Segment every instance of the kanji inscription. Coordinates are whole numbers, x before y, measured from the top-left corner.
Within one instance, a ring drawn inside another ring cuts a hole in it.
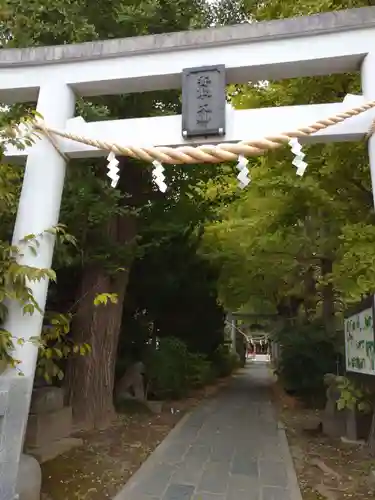
[[[226,102],[225,89],[225,70],[224,66],[213,66],[209,67],[205,67],[185,69],[183,73],[183,85],[182,133],[184,137],[223,135],[225,134],[225,106]]]

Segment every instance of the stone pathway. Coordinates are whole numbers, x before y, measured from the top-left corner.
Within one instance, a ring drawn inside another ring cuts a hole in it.
[[[129,481],[121,492],[116,496],[114,500],[301,500],[300,494],[284,430],[278,424],[270,398],[269,389],[271,379],[266,363],[256,363],[251,365],[235,377],[231,383],[214,398],[205,402],[195,409],[193,413],[183,419]]]

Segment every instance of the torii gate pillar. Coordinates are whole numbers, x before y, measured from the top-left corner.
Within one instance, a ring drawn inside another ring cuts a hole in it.
[[[54,227],[58,222],[65,177],[66,161],[45,137],[34,145],[27,158],[23,184],[17,214],[13,237],[13,244],[18,246],[21,239],[30,234],[38,235],[47,229]],[[74,116],[75,97],[71,88],[66,84],[54,81],[50,81],[41,86],[36,110],[55,128],[64,128],[67,120]],[[26,341],[32,336],[39,335],[44,317],[36,311],[32,316],[24,315],[18,304],[12,303],[9,308],[9,318],[5,326],[17,338],[22,338]],[[55,238],[52,234],[47,233],[39,241],[40,245],[36,256],[26,246],[22,260],[22,264],[47,269],[51,268]],[[21,360],[19,370],[27,377],[33,377],[36,363],[37,347],[30,342],[25,342],[24,346],[16,344],[15,348],[14,357]],[[48,287],[48,279],[31,284],[35,299],[42,311],[44,310]]]
[[[33,315],[23,314],[23,310],[17,302],[9,303],[8,319],[3,327],[13,333],[15,347],[14,358],[21,360],[18,368],[24,375],[19,376],[10,370],[0,376],[0,428],[2,432],[0,436],[0,500],[14,500],[15,496],[20,456],[22,452],[38,351],[37,345],[29,340],[32,336],[39,337],[42,327],[43,315],[35,311]],[[28,155],[13,237],[13,244],[19,246],[19,241],[29,234],[39,234],[58,223],[62,193],[64,185],[66,162],[46,138],[36,143]],[[51,81],[43,84],[40,88],[36,110],[57,128],[64,128],[67,120],[74,115],[75,99],[73,91],[66,84],[56,81]],[[55,238],[51,233],[45,233],[43,238],[39,239],[40,246],[36,255],[25,246],[23,250],[22,264],[42,268],[51,268]],[[48,279],[30,284],[39,307],[44,311],[48,288]],[[17,338],[23,338],[26,342],[22,344],[17,344]],[[29,460],[28,464],[35,468],[35,464]]]
[[[366,101],[370,101],[375,100],[375,51],[366,56],[362,64],[361,69],[362,87],[364,98],[365,96]],[[372,128],[373,132],[369,138],[368,143],[369,160],[371,176],[373,198],[375,207],[375,120]]]

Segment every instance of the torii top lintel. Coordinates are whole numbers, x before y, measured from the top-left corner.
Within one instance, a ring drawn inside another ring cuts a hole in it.
[[[0,51],[0,101],[9,103],[36,100],[39,87],[47,80],[57,79],[71,86],[78,94],[86,96],[115,94],[177,88],[181,87],[181,73],[184,68],[214,64],[225,64],[227,83],[237,83],[256,80],[318,75],[358,70],[363,59],[375,44],[375,7],[360,8],[280,20],[184,32],[91,42],[80,44],[18,49],[4,49]]]

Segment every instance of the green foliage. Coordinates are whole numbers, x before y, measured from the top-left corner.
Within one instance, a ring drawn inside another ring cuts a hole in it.
[[[149,380],[149,394],[158,399],[180,398],[186,395],[189,390],[203,387],[207,384],[212,383],[217,376],[222,377],[229,376],[239,365],[238,356],[231,353],[226,346],[222,345],[217,348],[213,355],[209,358],[203,354],[190,352],[184,342],[174,337],[161,338],[158,348],[150,353],[147,363],[147,372]]]
[[[7,47],[24,47],[73,43],[117,37],[125,37],[189,29],[206,23],[207,5],[203,0],[178,0],[174,2],[146,0],[141,2],[124,2],[120,0],[112,0],[101,5],[72,4],[64,0],[42,1],[31,3],[8,0],[3,6],[2,11],[7,34]],[[68,171],[61,211],[61,218],[76,238],[80,252],[72,252],[66,247],[58,251],[55,261],[57,270],[68,266],[83,267],[87,265],[101,266],[115,275],[121,267],[129,267],[135,253],[136,237],[124,242],[115,231],[118,220],[138,215],[136,208],[142,205],[141,197],[147,205],[156,194],[147,174],[136,181],[134,176],[130,174],[129,162],[125,163],[122,176],[127,178],[124,183],[120,182],[119,189],[113,190],[104,177],[105,161],[101,160],[74,161]],[[167,91],[109,97],[98,97],[90,101],[78,99],[77,112],[89,121],[151,115],[175,112],[180,108],[180,96],[178,91]],[[138,161],[136,171],[142,171],[142,165]]]
[[[215,374],[211,363],[205,355],[197,353],[190,353],[189,351],[187,359],[187,370],[188,388],[200,388],[213,381],[215,377]]]
[[[172,338],[161,339],[157,350],[152,353],[147,363],[147,370],[149,381],[150,393],[160,399],[179,398],[187,394],[188,386],[188,368],[187,364],[188,356],[188,351],[186,345],[180,340]]]
[[[326,373],[334,373],[337,369],[337,363],[340,358],[339,349],[336,337],[330,337],[322,326],[312,324],[298,327],[289,327],[280,331],[275,338],[280,344],[280,355],[276,368],[276,372],[287,391],[294,394],[308,402],[313,402],[315,397],[319,401],[324,395],[324,377]]]
[[[40,45],[53,45],[59,43],[76,43],[100,39],[160,33],[171,31],[177,28],[188,29],[202,24],[206,11],[204,3],[194,0],[178,0],[171,2],[165,0],[151,1],[127,2],[116,0],[110,0],[106,2],[104,10],[100,4],[77,3],[73,4],[64,0],[38,0],[37,4],[7,0],[3,5],[2,12],[9,36],[8,45],[22,47]]]
[[[35,341],[39,348],[36,375],[43,378],[48,383],[52,383],[57,379],[61,381],[64,377],[65,360],[77,356],[85,356],[91,354],[91,346],[85,342],[76,342],[72,339],[71,332],[71,323],[73,316],[70,312],[65,314],[47,311],[44,317],[44,323],[40,339],[30,339]],[[101,293],[96,295],[94,302],[94,306],[104,306],[117,303],[118,299],[117,295],[113,293]]]
[[[374,280],[374,249],[375,241],[373,204],[366,142],[356,144],[334,144],[303,147],[309,165],[303,178],[297,177],[291,164],[292,158],[287,149],[271,152],[263,157],[251,158],[249,163],[252,181],[251,185],[229,204],[221,205],[216,220],[206,224],[201,252],[221,269],[219,281],[219,296],[228,309],[244,308],[258,312],[280,312],[280,306],[297,298],[297,306],[290,308],[289,316],[302,317],[303,321],[311,321],[318,317],[324,317],[328,328],[334,314],[339,316],[347,305],[357,301],[363,295],[372,292]],[[331,102],[340,101],[348,93],[360,93],[359,75],[345,75],[290,79],[261,86],[254,84],[232,86],[229,90],[232,105],[238,109]],[[260,2],[249,0],[246,4],[252,17],[259,21],[369,5],[366,0],[346,1],[312,0],[303,3],[275,0]]]
[[[2,223],[0,227],[0,324],[4,324],[8,314],[7,302],[16,301],[22,308],[24,314],[32,315],[37,312],[43,314],[33,295],[31,284],[45,279],[56,281],[56,273],[51,269],[45,269],[33,267],[22,264],[22,257],[28,252],[37,255],[41,240],[49,234],[55,236],[57,248],[63,249],[67,246],[76,248],[77,244],[76,239],[68,233],[65,225],[59,224],[46,230],[39,234],[29,234],[23,237],[18,246],[9,243],[17,207],[22,177],[19,169],[4,162],[2,157],[3,149],[0,149],[0,215]],[[69,335],[72,315],[47,311],[44,316],[44,323],[40,338],[31,338],[27,341],[35,343],[38,347],[38,360],[36,372],[37,376],[42,377],[48,382],[63,378],[63,361],[73,355],[83,356],[89,354],[91,350],[87,343],[74,343]],[[2,139],[2,148],[10,144],[20,148],[31,144],[35,137],[31,134],[27,135],[25,139],[21,139],[16,135],[20,130],[20,124],[27,123],[29,117],[23,118],[19,116],[15,109],[11,114],[6,110],[0,113],[0,120]],[[0,363],[16,368],[19,361],[13,357],[14,341],[12,333],[1,327],[0,332]],[[101,293],[96,296],[94,305],[113,303],[117,302],[117,294]],[[26,341],[19,337],[16,342],[21,346]]]
[[[90,280],[81,281],[82,276],[95,279],[96,275],[110,279],[111,287],[108,292],[120,290],[117,308],[113,307],[113,314],[117,314],[116,320],[100,309],[100,322],[91,320],[98,315],[87,313],[87,328],[73,326],[69,336],[76,338],[105,335],[109,330],[113,331],[111,341],[116,342],[127,274],[122,270],[129,269],[135,256],[140,256],[147,248],[138,248],[138,227],[141,216],[149,225],[169,227],[162,235],[156,229],[157,239],[145,242],[148,247],[158,244],[177,230],[184,234],[186,229],[199,231],[203,218],[212,216],[217,207],[208,200],[195,196],[193,187],[197,178],[203,174],[206,179],[212,175],[212,166],[191,166],[188,179],[185,167],[170,167],[167,180],[173,182],[174,190],[163,197],[153,186],[149,172],[140,162],[121,161],[122,176],[117,189],[111,189],[105,177],[105,161],[94,159],[90,161],[72,160],[68,166],[60,219],[65,223],[76,240],[75,249],[64,244],[57,247],[54,263],[56,274],[67,281],[49,290],[49,304],[69,311],[72,303],[85,314],[88,308],[77,294],[87,295],[86,285]],[[144,0],[140,2],[116,0],[93,4],[68,2],[61,0],[27,2],[11,0],[0,1],[0,9],[2,13],[1,44],[10,48],[65,44],[183,30],[234,20],[236,11],[226,4],[219,16],[211,10],[210,4],[204,0]],[[180,90],[168,90],[161,92],[96,97],[89,100],[78,99],[76,112],[89,121],[178,113],[181,107]],[[208,338],[206,351],[213,350],[220,341],[222,313],[216,302],[215,279],[205,291],[210,307],[217,312],[212,330],[213,341]],[[110,372],[104,352],[92,356],[92,364],[97,362],[96,369]],[[104,384],[96,391],[86,388],[92,399],[100,398],[100,390],[111,393],[113,388]],[[150,318],[149,311],[135,306],[133,324],[140,318]],[[197,316],[204,317],[204,304],[196,312],[195,326],[199,323]],[[157,302],[164,284],[163,280],[154,298]],[[110,412],[97,403],[94,411]],[[83,381],[72,382],[78,392]],[[94,378],[87,377],[84,383],[89,386]],[[134,334],[130,343],[138,341]],[[134,301],[128,294],[128,302]]]
[[[361,412],[365,413],[369,413],[372,411],[372,407],[370,399],[370,391],[365,387],[360,386],[346,377],[342,376],[337,376],[333,381],[340,393],[340,397],[337,401],[337,408],[340,410],[348,409],[353,411],[353,410],[357,409]]]
[[[222,310],[217,303],[217,287],[223,304],[230,309],[245,307],[257,311],[276,312],[296,298],[298,306],[290,313],[309,321],[322,314],[331,300],[335,312],[339,313],[345,305],[371,290],[374,282],[374,224],[370,178],[365,144],[306,147],[309,167],[303,179],[296,178],[289,152],[281,151],[250,160],[252,183],[248,190],[238,193],[234,165],[201,166],[181,167],[171,167],[166,175],[175,188],[164,197],[155,192],[147,171],[139,177],[134,176],[131,164],[125,162],[119,190],[110,189],[103,175],[104,161],[73,162],[68,171],[61,216],[74,238],[75,246],[69,245],[68,236],[57,246],[56,271],[77,270],[76,276],[88,265],[115,275],[129,268],[135,255],[137,260],[130,276],[130,288],[127,299],[133,324],[137,322],[142,330],[142,343],[146,343],[152,329],[161,336],[173,333],[187,342],[190,350],[212,353],[222,341]],[[38,0],[34,2],[3,0],[0,9],[2,13],[1,42],[9,47],[27,47],[70,43],[181,30],[212,24],[226,24],[252,18],[256,21],[368,5],[366,0],[308,0],[303,3],[279,0],[211,3],[187,0],[143,0],[139,2],[116,0],[93,4],[60,0]],[[240,108],[338,101],[348,92],[359,92],[358,75],[334,76],[324,78],[297,79],[271,83],[265,89],[252,84],[230,88],[232,105]],[[77,111],[89,120],[177,113],[181,105],[179,92],[174,91],[94,98],[90,101],[78,100]],[[164,339],[153,360],[155,387],[163,393],[183,392],[191,384],[200,384],[208,365],[205,359],[190,357],[182,345]],[[51,270],[34,270],[17,267],[17,249],[0,244],[1,275],[7,292],[22,301],[26,313],[32,313],[36,306],[25,287],[25,276],[41,280],[44,273],[54,277]],[[0,241],[9,241],[22,174],[20,170],[0,165]],[[59,326],[42,351],[43,364],[55,356],[60,367],[59,341],[65,342],[71,337],[66,326]],[[229,373],[233,360],[219,348],[215,355],[219,373]],[[290,355],[284,368],[285,375],[301,372],[301,363]],[[120,221],[133,222],[137,218],[138,227],[125,235],[116,232]],[[101,294],[94,299],[97,305],[115,302],[111,294]],[[200,244],[203,224],[206,230],[200,252],[211,261],[206,267],[195,247]],[[9,352],[11,337],[5,331],[0,338],[5,351]],[[37,251],[36,238],[30,235],[27,251]],[[124,325],[125,335],[133,345],[138,339]],[[316,345],[310,339],[303,355],[309,363],[319,363],[307,357],[307,347]],[[70,302],[69,292],[59,289],[59,297]],[[322,264],[328,260],[333,266],[327,271]],[[50,364],[53,377],[60,374]],[[298,346],[301,340],[295,336],[294,343]],[[308,387],[308,381],[302,380],[303,387]],[[12,114],[21,110],[13,107]]]
[[[177,338],[169,337],[160,340],[158,348],[151,352],[146,364],[149,381],[149,394],[158,399],[177,399],[186,395],[189,389],[198,388],[202,387],[206,384],[212,382],[214,375],[211,364],[204,355],[189,352],[185,343]]]
[[[39,269],[24,265],[19,261],[24,252],[30,251],[35,252],[35,247],[38,243],[37,237],[33,235],[26,236],[19,246],[13,245],[9,242],[16,212],[22,177],[21,171],[15,167],[8,165],[3,159],[3,149],[10,144],[22,148],[33,139],[28,137],[26,141],[17,135],[17,130],[14,126],[14,121],[7,109],[0,113],[0,127],[2,138],[0,149],[0,218],[2,223],[0,230],[0,324],[4,324],[8,311],[7,302],[16,300],[22,308],[25,314],[32,314],[36,310],[41,311],[33,296],[30,283],[46,278],[55,279],[53,271],[48,269]],[[18,360],[13,358],[12,351],[14,347],[13,338],[10,332],[2,328],[0,332],[0,360],[7,365],[14,367],[18,364]]]
[[[256,0],[245,0],[245,3],[251,7],[255,6],[255,15],[258,20],[270,20],[305,15],[310,15],[323,12],[369,6],[373,5],[372,0],[305,0],[301,3],[279,0],[268,0],[264,2],[260,2]]]
[[[279,333],[278,340],[282,348],[280,361],[277,371],[288,391],[308,399],[324,394],[323,377],[327,370],[335,372],[339,349],[336,342],[335,321],[342,321],[342,312],[348,305],[373,292],[374,274],[375,221],[373,213],[373,202],[366,142],[356,144],[337,144],[304,146],[308,167],[304,178],[298,178],[291,164],[292,157],[286,149],[268,153],[265,157],[253,158],[249,162],[252,184],[229,204],[221,205],[216,220],[207,222],[200,252],[220,269],[219,284],[219,296],[228,309],[279,314],[289,326]],[[299,78],[259,85],[235,86],[229,90],[232,105],[239,109],[340,101],[348,93],[360,93],[359,75],[332,75],[327,77]],[[366,6],[368,2],[321,1],[311,0],[303,3],[275,0],[256,2],[248,1],[253,16],[259,21],[350,7]],[[317,318],[325,323],[325,328],[315,326]]]
[[[16,301],[23,309],[24,314],[43,313],[35,299],[30,284],[36,281],[47,279],[55,281],[56,275],[52,269],[43,269],[22,265],[19,260],[22,256],[19,248],[0,240],[0,247],[3,246],[3,252],[0,270],[0,322],[3,323],[6,319],[8,310],[6,304],[10,300]],[[43,376],[48,382],[56,377],[62,380],[63,372],[59,365],[59,361],[67,358],[73,354],[85,355],[90,352],[90,347],[86,344],[74,344],[69,338],[71,315],[46,312],[41,336],[38,340],[32,337],[29,341],[37,344],[39,351],[37,370],[37,376]],[[12,333],[4,329],[0,329],[0,360],[15,368],[20,361],[13,358],[12,352],[14,347]],[[44,235],[31,235],[24,237],[20,244],[27,247],[27,251],[36,253],[40,244],[38,239]],[[44,232],[56,235],[60,244],[73,241],[63,226],[59,225]],[[18,337],[17,342],[21,345],[26,341]]]
[[[118,297],[116,294],[112,293],[100,293],[102,294],[97,294],[94,300],[94,305],[98,306],[99,305],[106,305],[109,303],[116,304],[118,301]]]
[[[373,249],[375,242],[373,204],[366,143],[356,144],[335,144],[304,147],[309,166],[303,178],[296,177],[290,153],[285,149],[249,160],[252,182],[249,188],[230,204],[223,205],[216,220],[206,224],[200,252],[221,269],[219,281],[220,298],[228,309],[237,309],[244,306],[259,312],[277,312],[280,303],[292,297],[300,299],[301,309],[294,311],[296,316],[302,314],[309,320],[322,315],[329,301],[333,302],[331,309],[340,313],[345,305],[356,301],[364,294],[371,292],[374,280]],[[298,79],[273,83],[263,89],[251,85],[240,88],[232,99],[233,106],[243,108],[258,106],[284,105],[332,101],[338,101],[336,96],[356,91],[359,82],[351,75],[323,78]],[[327,262],[331,267],[327,272]]]
[[[45,315],[43,328],[41,338],[36,340],[39,350],[38,360],[36,374],[39,377],[43,377],[46,382],[50,383],[57,379],[62,380],[64,376],[63,367],[63,361],[74,355],[84,356],[89,354],[91,350],[90,346],[85,343],[78,344],[73,342],[69,337],[71,320],[72,318],[70,314],[51,313]]]
[[[186,343],[189,351],[203,353],[209,356],[223,340],[224,324],[224,312],[217,300],[217,269],[196,253],[198,237],[185,228],[185,232],[176,224],[175,228],[160,228],[155,223],[156,214],[150,214],[148,220],[150,225],[142,230],[140,241],[143,252],[134,262],[130,272],[128,288],[129,299],[124,305],[123,330],[120,340],[121,353],[125,355],[131,347],[129,342],[146,343],[153,330],[159,338],[174,336]],[[134,317],[137,317],[138,329],[134,322]],[[128,331],[133,331],[135,335],[129,336]],[[143,332],[139,331],[141,323]]]
[[[60,216],[76,239],[78,251],[70,247],[57,248],[56,263],[57,269],[80,267],[87,265],[97,265],[105,267],[110,274],[120,273],[123,267],[127,267],[134,253],[133,247],[130,243],[126,245],[117,243],[109,224],[111,218],[115,219],[137,215],[135,209],[129,205],[128,196],[119,190],[111,188],[107,180],[103,179],[104,161],[99,161],[97,166],[84,161],[68,170],[67,180],[62,203]]]
[[[229,346],[225,344],[221,344],[215,351],[212,356],[212,360],[215,371],[219,377],[227,377],[240,365],[240,361],[238,355],[232,352]]]
[[[211,0],[208,4],[207,11],[209,21],[209,25],[217,25],[226,26],[246,22],[249,16],[246,4],[243,0]]]

